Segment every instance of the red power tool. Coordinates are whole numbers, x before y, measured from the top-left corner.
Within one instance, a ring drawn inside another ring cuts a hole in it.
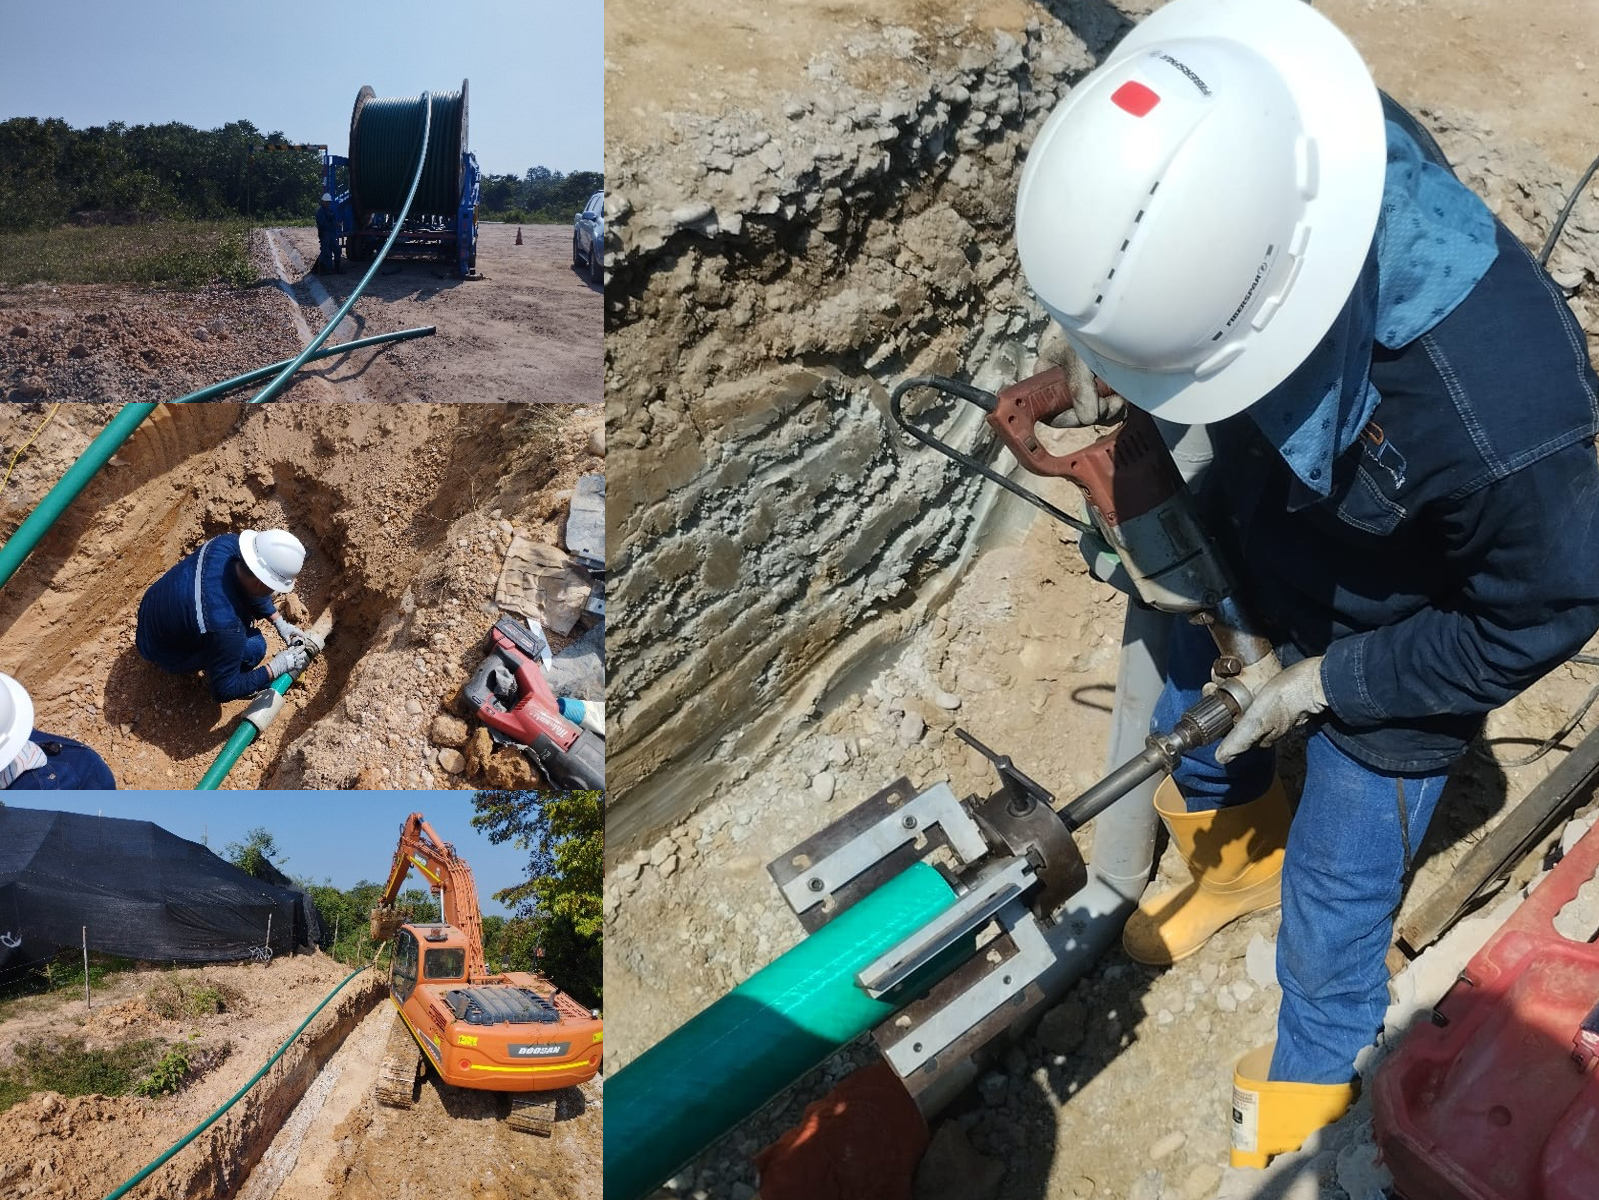
[[[891,413],[898,424],[914,438],[1027,501],[1077,531],[1095,534],[1119,560],[1140,600],[1150,607],[1195,619],[1208,627],[1218,647],[1217,677],[1239,677],[1252,691],[1279,669],[1272,643],[1235,593],[1235,579],[1220,550],[1201,525],[1196,505],[1151,416],[1129,405],[1120,426],[1082,449],[1060,456],[1049,451],[1038,438],[1036,428],[1072,411],[1072,388],[1064,369],[1055,366],[994,393],[939,375],[904,379],[891,393]],[[1065,478],[1082,490],[1091,524],[1066,512],[906,418],[902,408],[904,394],[921,387],[974,404],[987,414],[986,422],[1023,468],[1036,476]]]
[[[488,653],[462,691],[475,716],[489,728],[494,740],[523,749],[553,785],[584,790],[604,790],[604,742],[597,735],[561,717],[557,700],[545,677],[541,663],[550,651],[541,635],[513,619],[501,618],[490,631]]]

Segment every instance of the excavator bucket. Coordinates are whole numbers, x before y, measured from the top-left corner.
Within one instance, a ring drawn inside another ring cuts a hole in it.
[[[403,916],[396,911],[380,908],[372,911],[370,918],[370,935],[374,942],[385,942],[392,938],[404,922]]]

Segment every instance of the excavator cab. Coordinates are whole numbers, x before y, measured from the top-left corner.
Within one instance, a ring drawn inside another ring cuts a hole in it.
[[[419,981],[431,984],[465,984],[468,978],[468,951],[464,935],[452,927],[440,924],[425,926],[404,925],[395,934],[395,950],[391,971],[391,992],[402,1005],[410,996]]]
[[[413,992],[418,979],[419,949],[417,937],[409,928],[402,927],[396,934],[390,981],[391,992],[397,1002],[403,1004]]]

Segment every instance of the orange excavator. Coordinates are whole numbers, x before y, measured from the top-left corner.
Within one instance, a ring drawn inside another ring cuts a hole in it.
[[[522,1131],[547,1136],[552,1132],[560,1090],[588,1081],[600,1069],[604,1029],[597,1013],[581,1005],[540,974],[528,972],[489,973],[484,957],[481,914],[470,868],[418,812],[404,822],[390,875],[370,922],[374,941],[394,940],[389,990],[397,1013],[375,1089],[377,1101],[390,1107],[411,1108],[425,1062],[447,1086],[509,1093],[509,1125]],[[442,919],[439,923],[406,923],[393,906],[413,866],[428,880],[432,892],[439,897]]]

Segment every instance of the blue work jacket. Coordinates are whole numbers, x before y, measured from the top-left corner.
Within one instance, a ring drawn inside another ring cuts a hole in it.
[[[204,669],[213,698],[219,702],[250,696],[268,686],[272,679],[266,667],[244,668],[249,640],[263,641],[253,628],[254,620],[272,617],[277,612],[270,597],[251,597],[235,577],[234,565],[242,562],[238,534],[228,533],[212,538],[165,573],[146,592],[139,606],[136,645],[141,656],[174,674]],[[260,646],[249,661],[260,661]]]
[[[113,774],[103,759],[91,748],[71,738],[35,730],[29,739],[46,753],[47,762],[44,766],[21,772],[6,790],[116,790],[116,783]]]
[[[1277,637],[1285,663],[1323,654],[1322,678],[1331,705],[1326,732],[1347,754],[1382,771],[1428,773],[1448,768],[1480,729],[1486,712],[1508,701],[1574,653],[1599,629],[1599,466],[1593,442],[1599,426],[1599,380],[1588,360],[1585,338],[1556,286],[1521,244],[1499,224],[1496,261],[1462,303],[1432,330],[1397,350],[1374,345],[1370,377],[1382,398],[1363,434],[1334,463],[1331,495],[1317,499],[1297,479],[1245,413],[1215,426],[1214,498],[1245,575],[1244,594]]]

